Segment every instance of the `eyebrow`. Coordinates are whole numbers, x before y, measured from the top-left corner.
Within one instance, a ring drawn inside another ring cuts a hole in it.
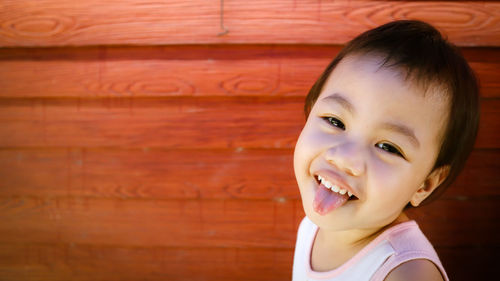
[[[339,93],[335,93],[322,99],[321,101],[323,101],[328,103],[335,102],[339,104],[353,115],[355,114],[355,111],[354,107],[350,101],[340,94]]]
[[[384,123],[382,127],[384,129],[395,132],[407,137],[412,145],[418,148],[420,147],[420,144],[412,129],[402,124],[394,123]]]
[[[381,128],[398,133],[408,138],[411,144],[417,148],[419,148],[420,144],[412,129],[402,124],[388,122],[383,124]],[[346,98],[339,93],[335,93],[322,99],[321,101],[329,103],[334,102],[339,104],[353,115],[356,113],[355,109],[351,102]]]

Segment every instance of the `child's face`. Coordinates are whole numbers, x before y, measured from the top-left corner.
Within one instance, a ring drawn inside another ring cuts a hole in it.
[[[380,61],[376,56],[348,56],[338,64],[326,82],[321,93],[313,107],[297,142],[294,155],[294,168],[305,212],[310,219],[322,228],[334,230],[360,229],[382,227],[390,223],[400,215],[404,207],[415,195],[429,175],[437,157],[440,143],[447,120],[448,102],[445,95],[430,91],[424,96],[420,89],[403,79],[399,72],[386,68],[378,69]],[[341,195],[328,190],[318,182],[318,175],[332,183],[353,193],[358,199],[345,201],[348,195]]]

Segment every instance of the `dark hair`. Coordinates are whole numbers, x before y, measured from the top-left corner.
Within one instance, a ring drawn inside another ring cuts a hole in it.
[[[322,74],[312,87],[307,95],[304,110],[307,118],[323,87],[330,74],[339,62],[347,56],[357,54],[374,54],[383,56],[381,67],[395,67],[406,71],[406,79],[410,78],[412,82],[423,86],[424,94],[430,85],[441,87],[449,97],[449,108],[448,123],[442,141],[438,156],[432,170],[446,165],[450,166],[449,174],[437,189],[420,204],[424,205],[438,198],[456,178],[463,168],[468,157],[473,148],[477,134],[479,119],[479,87],[477,78],[457,47],[442,37],[439,31],[429,24],[415,20],[400,20],[388,23],[362,33],[347,44],[326,68]]]

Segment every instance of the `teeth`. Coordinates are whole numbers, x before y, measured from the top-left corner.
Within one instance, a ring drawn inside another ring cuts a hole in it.
[[[351,192],[344,189],[337,187],[339,186],[334,185],[325,179],[318,175],[318,179],[321,183],[322,184],[329,189],[330,189],[335,192],[339,193],[342,195],[346,194],[347,193],[349,197],[353,195]]]

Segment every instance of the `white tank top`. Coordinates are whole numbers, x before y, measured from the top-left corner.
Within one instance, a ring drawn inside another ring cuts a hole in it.
[[[435,251],[430,243],[421,231],[415,221],[408,221],[394,226],[386,230],[373,240],[344,264],[333,270],[325,272],[317,272],[311,269],[311,264],[310,260],[312,247],[318,228],[312,221],[305,217],[302,221],[299,227],[294,255],[293,272],[292,281],[326,281],[367,281],[384,280],[387,275],[393,268],[406,261],[414,259],[427,259],[432,261],[440,270],[444,280],[448,281],[448,278]]]

